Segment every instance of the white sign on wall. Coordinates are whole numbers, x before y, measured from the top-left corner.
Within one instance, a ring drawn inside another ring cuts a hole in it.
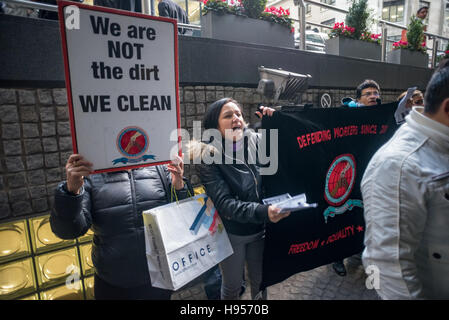
[[[180,154],[180,138],[176,141],[170,141],[171,131],[180,129],[179,99],[178,95],[177,34],[177,25],[175,20],[148,16],[132,12],[78,4],[71,2],[59,1],[60,24],[61,30],[74,153],[82,154],[88,161],[92,162],[95,173],[166,163],[170,162],[170,151],[177,146]],[[72,10],[75,5],[80,10]]]

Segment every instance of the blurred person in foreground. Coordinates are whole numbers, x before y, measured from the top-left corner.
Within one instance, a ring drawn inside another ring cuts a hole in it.
[[[382,299],[449,299],[449,119],[449,63],[447,59],[435,72],[427,86],[425,94],[424,107],[415,106],[405,119],[406,123],[401,126],[390,140],[376,152],[370,161],[364,174],[361,184],[366,225],[365,240],[365,248],[362,258],[366,271],[379,270],[379,281],[376,290]]]

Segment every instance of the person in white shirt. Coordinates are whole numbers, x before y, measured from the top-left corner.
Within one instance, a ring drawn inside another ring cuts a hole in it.
[[[426,89],[424,107],[415,106],[406,118],[406,122],[396,132],[392,138],[375,153],[368,165],[361,182],[366,228],[364,243],[365,247],[362,258],[365,269],[372,279],[378,275],[378,282],[374,281],[376,291],[382,299],[449,299],[449,133],[449,61],[447,60],[434,73]]]

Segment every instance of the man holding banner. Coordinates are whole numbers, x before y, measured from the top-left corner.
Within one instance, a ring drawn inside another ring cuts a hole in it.
[[[354,107],[371,106],[376,105],[381,103],[380,96],[380,87],[375,81],[370,79],[365,79],[356,89],[356,102],[351,98],[347,97],[342,99],[343,105],[350,107]]]
[[[363,261],[365,268],[377,271],[379,280],[375,288],[382,299],[449,299],[449,293],[449,238],[448,233],[449,221],[449,64],[447,60],[433,75],[426,89],[424,107],[415,106],[406,119],[406,123],[400,127],[392,139],[376,152],[365,171],[361,185],[365,209],[364,214],[366,223],[365,246]]]
[[[350,107],[356,107],[373,106],[377,105],[381,103],[380,94],[380,86],[375,81],[370,79],[365,79],[356,89],[356,102],[352,101],[346,104]],[[342,276],[346,276],[347,272],[343,260],[333,262],[332,266],[334,270],[338,275]],[[356,256],[359,262],[361,258],[361,253]]]

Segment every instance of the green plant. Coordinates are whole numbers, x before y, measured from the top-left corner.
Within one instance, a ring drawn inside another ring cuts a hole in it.
[[[407,41],[400,40],[398,41],[393,43],[393,50],[398,49],[409,49],[409,45]]]
[[[403,41],[401,40],[397,42],[393,43],[393,49],[408,49],[408,50],[421,52],[425,54],[426,52],[426,47],[424,31],[424,25],[421,19],[412,16],[410,23],[408,26],[406,37],[407,35],[407,41]]]
[[[281,6],[278,10],[276,7],[265,8],[265,4],[267,0],[231,0],[229,5],[226,0],[201,0],[204,6],[202,12],[203,16],[209,12],[214,12],[218,14],[233,14],[267,21],[287,27],[292,33],[294,32],[292,19],[290,17],[290,13],[289,9],[284,10]],[[250,16],[250,14],[256,15],[256,11],[260,13],[256,16]],[[244,7],[245,1],[249,7]],[[263,5],[262,10],[258,7]],[[258,8],[253,10],[250,8],[257,8]],[[252,5],[249,5],[251,1]]]
[[[260,19],[263,20],[270,21],[270,22],[279,24],[291,29],[292,34],[294,31],[292,27],[293,26],[293,22],[291,18],[289,17],[290,13],[289,9],[285,10],[281,7],[279,9],[272,6],[273,7],[267,8],[265,8],[264,12],[261,13]]]
[[[354,36],[355,28],[345,26],[343,22],[339,23],[337,21],[334,26],[332,31],[330,32],[329,37],[331,38],[340,37],[355,38]]]
[[[245,14],[249,17],[251,18],[258,19],[261,15],[265,8],[267,1],[268,0],[241,0],[241,3],[245,10]]]
[[[413,16],[412,15],[410,23],[408,27],[407,35],[408,49],[412,50],[413,51],[419,51],[425,53],[426,51],[425,39],[424,32],[424,25],[421,19],[420,19]]]
[[[376,43],[380,45],[381,41],[380,36],[381,38],[381,34],[372,34],[369,32],[365,32],[367,33],[362,33],[360,40],[370,42],[372,43]]]
[[[207,1],[203,1],[204,6],[202,11],[203,15],[211,11],[216,13],[219,14],[231,13],[231,9],[227,2],[223,2],[222,0],[209,0]]]
[[[345,20],[345,23],[335,23],[333,29],[329,35],[330,38],[339,37],[343,37],[375,43],[380,44],[380,40],[381,34],[372,34],[368,31],[368,27],[370,23],[370,13],[368,7],[367,0],[351,0],[352,2]]]
[[[367,33],[368,29],[368,21],[370,14],[368,10],[368,6],[367,1],[369,0],[352,0],[352,3],[350,7],[345,21],[346,25],[355,29],[352,36],[356,39],[360,39],[362,33]]]

